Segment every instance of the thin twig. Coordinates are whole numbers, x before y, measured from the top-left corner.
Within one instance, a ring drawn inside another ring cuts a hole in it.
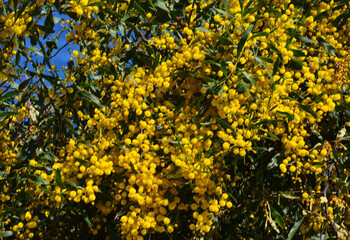
[[[324,189],[322,193],[323,193],[323,196],[327,199],[327,191],[330,185],[331,175],[332,170],[335,164],[334,161],[328,168],[328,170],[327,175],[328,175],[326,184]],[[332,219],[330,218],[328,208],[328,201],[326,201],[324,204],[326,212],[326,217],[331,223],[334,230],[336,234],[336,239],[338,239],[338,231],[336,226]],[[320,238],[322,239],[323,229]]]

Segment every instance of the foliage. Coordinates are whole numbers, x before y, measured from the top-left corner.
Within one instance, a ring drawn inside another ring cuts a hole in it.
[[[350,125],[349,66],[350,13],[348,1],[292,0],[191,0],[106,0],[102,1],[92,0],[2,0],[0,10],[0,128],[0,184],[1,194],[0,217],[0,238],[25,239],[200,239],[349,239],[350,212],[349,173],[350,169],[348,129]],[[60,58],[69,47],[70,60],[61,68]]]

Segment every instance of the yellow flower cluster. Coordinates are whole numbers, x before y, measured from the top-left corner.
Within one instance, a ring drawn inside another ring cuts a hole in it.
[[[58,68],[45,61],[50,73],[57,81],[50,86],[40,83],[46,93],[43,98],[38,90],[36,104],[43,103],[43,120],[29,102],[17,109],[19,114],[13,117],[0,136],[0,154],[1,182],[3,177],[14,177],[0,183],[3,187],[1,211],[11,212],[20,207],[20,216],[0,215],[0,235],[7,230],[12,231],[16,239],[59,239],[61,235],[49,228],[55,225],[65,233],[90,234],[91,239],[112,239],[119,234],[126,239],[146,239],[153,235],[181,237],[220,234],[220,230],[228,221],[232,231],[223,236],[228,239],[249,239],[251,232],[263,232],[271,239],[278,233],[288,234],[297,224],[304,239],[309,239],[314,233],[335,231],[338,238],[349,238],[344,212],[349,208],[348,167],[343,163],[347,161],[346,132],[349,125],[349,33],[348,25],[336,25],[340,20],[350,24],[350,20],[341,17],[349,11],[348,6],[332,1],[320,1],[303,9],[292,0],[260,1],[195,1],[175,4],[171,0],[146,3],[84,0],[66,2],[64,9],[72,19],[61,21],[67,44],[78,45],[80,49],[71,51],[72,64],[62,68],[64,78],[57,77]],[[17,17],[14,12],[0,16],[2,27],[0,34],[7,38],[13,35],[28,37],[27,28],[33,20],[26,14]],[[2,50],[2,66],[9,64],[19,46]],[[21,140],[7,135],[28,123],[28,130]],[[11,68],[0,74],[3,83],[9,80]],[[181,17],[175,10],[176,4],[181,5]],[[70,218],[80,221],[72,227]],[[50,1],[51,7],[57,7],[56,1]],[[42,71],[38,77],[45,77],[47,72]],[[19,204],[21,199],[31,200]],[[24,13],[31,12],[31,6]]]

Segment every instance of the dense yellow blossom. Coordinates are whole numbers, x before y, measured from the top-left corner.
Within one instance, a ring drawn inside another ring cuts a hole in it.
[[[59,239],[63,237],[97,239],[156,239],[161,238],[186,239],[220,236],[224,239],[276,239],[296,234],[303,239],[319,236],[349,238],[349,197],[348,131],[350,122],[349,69],[349,8],[340,1],[300,1],[284,0],[262,1],[235,0],[223,1],[101,1],[92,0],[38,1],[2,1],[3,7],[0,11],[0,67],[1,100],[0,169],[1,202],[0,209],[0,237],[8,235],[18,239]],[[56,56],[61,50],[68,45],[68,62],[61,68]]]

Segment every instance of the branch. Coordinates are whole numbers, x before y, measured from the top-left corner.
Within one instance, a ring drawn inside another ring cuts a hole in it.
[[[327,199],[327,191],[329,187],[331,178],[331,173],[333,168],[335,164],[334,161],[328,168],[327,176],[327,181],[325,186],[322,192],[324,197]],[[330,221],[335,232],[337,237],[336,239],[338,239],[338,231],[336,226],[335,225],[334,221],[330,218],[328,208],[328,199],[324,204],[326,212],[326,218]],[[322,239],[323,232],[324,228],[323,227],[321,234],[320,239]]]

